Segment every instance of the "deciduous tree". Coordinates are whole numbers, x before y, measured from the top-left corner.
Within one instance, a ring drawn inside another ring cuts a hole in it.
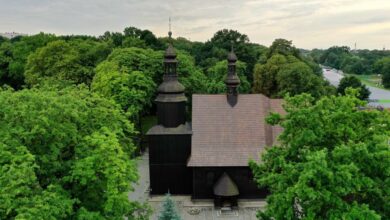
[[[385,88],[390,88],[390,59],[388,56],[387,58],[383,58],[379,60],[375,63],[375,69],[377,72],[377,73],[382,75],[382,84],[383,84]]]
[[[337,93],[342,94],[340,95],[345,95],[345,90],[349,87],[354,88],[359,90],[359,93],[358,98],[362,100],[367,100],[369,97],[371,92],[368,89],[365,85],[361,83],[361,82],[357,77],[353,76],[346,76],[348,77],[344,77],[341,79],[337,88]]]
[[[129,122],[120,108],[112,101],[102,98],[82,87],[69,87],[63,90],[58,90],[49,87],[45,88],[17,91],[7,90],[0,91],[0,132],[1,137],[0,144],[0,219],[122,219],[126,216],[134,220],[140,208],[139,204],[129,201],[127,194],[131,190],[131,186],[138,178],[135,162],[133,158],[135,149],[131,137],[135,135],[133,125]]]
[[[267,206],[265,211],[258,214],[259,219],[381,219],[386,219],[390,214],[389,196],[390,170],[390,154],[388,141],[390,136],[390,115],[389,111],[367,110],[360,110],[364,103],[356,97],[356,91],[349,90],[346,96],[338,96],[324,97],[317,101],[309,95],[305,94],[286,99],[285,109],[287,113],[284,117],[274,113],[266,120],[273,125],[278,124],[284,128],[277,145],[269,148],[261,155],[261,163],[249,162],[258,185],[269,188],[270,193],[267,198]]]

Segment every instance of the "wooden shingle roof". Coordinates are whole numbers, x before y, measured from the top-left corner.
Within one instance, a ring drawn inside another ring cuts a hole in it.
[[[259,94],[248,94],[238,95],[238,102],[233,108],[228,104],[226,95],[220,95],[193,95],[192,104],[192,145],[191,156],[188,163],[189,167],[215,167],[238,166],[248,166],[249,159],[253,159],[258,160],[260,152],[264,150],[265,146],[271,146],[275,141],[278,134],[282,131],[281,128],[271,126],[265,123],[265,119],[269,112],[283,112],[281,99],[270,99],[263,95]]]

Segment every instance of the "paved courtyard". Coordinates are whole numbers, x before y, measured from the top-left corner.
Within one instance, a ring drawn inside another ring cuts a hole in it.
[[[264,200],[239,200],[238,205],[238,210],[218,210],[214,208],[212,200],[204,200],[192,201],[190,196],[172,196],[172,199],[176,202],[176,206],[181,217],[186,220],[202,220],[225,219],[248,220],[256,220],[256,211],[265,207],[266,203]],[[140,176],[139,183],[134,186],[134,191],[129,194],[129,200],[144,202],[147,201],[153,210],[152,220],[156,220],[161,208],[161,206],[164,196],[149,196],[149,178],[148,157],[148,153],[144,153],[138,162],[138,168]]]

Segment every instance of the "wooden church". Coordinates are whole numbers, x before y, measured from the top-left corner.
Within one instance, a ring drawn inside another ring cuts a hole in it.
[[[281,131],[281,127],[271,126],[265,123],[265,118],[269,112],[283,112],[281,105],[282,99],[271,99],[261,94],[237,94],[240,81],[236,73],[236,64],[237,58],[232,50],[228,56],[228,73],[225,81],[227,94],[194,94],[192,98],[192,123],[186,121],[186,105],[187,99],[184,93],[185,87],[178,81],[176,53],[171,43],[164,53],[164,66],[165,72],[162,84],[158,88],[158,95],[155,101],[157,109],[157,124],[148,131],[150,176],[150,194],[155,195],[164,194],[168,191],[172,194],[191,195],[193,199],[214,199],[215,206],[221,206],[227,202],[232,206],[237,206],[237,199],[265,198],[267,191],[258,188],[247,163],[251,159],[258,160],[260,154],[266,146],[271,146],[275,141],[277,136]]]

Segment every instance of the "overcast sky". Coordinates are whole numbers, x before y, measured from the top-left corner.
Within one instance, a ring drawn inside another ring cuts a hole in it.
[[[218,30],[225,28],[237,30],[248,35],[251,41],[269,46],[275,38],[284,38],[292,41],[298,48],[326,48],[333,45],[345,45],[353,47],[354,43],[357,42],[357,48],[382,49],[383,45],[390,48],[390,0],[249,0],[245,1],[235,0],[95,0],[0,0],[0,32],[20,32],[30,34],[37,33],[41,31],[59,34],[77,34],[100,35],[107,31],[121,31],[128,26],[133,26],[143,29],[149,29],[158,36],[165,36],[168,30],[168,17],[172,16],[172,29],[175,36],[182,36],[191,40],[206,41]]]

